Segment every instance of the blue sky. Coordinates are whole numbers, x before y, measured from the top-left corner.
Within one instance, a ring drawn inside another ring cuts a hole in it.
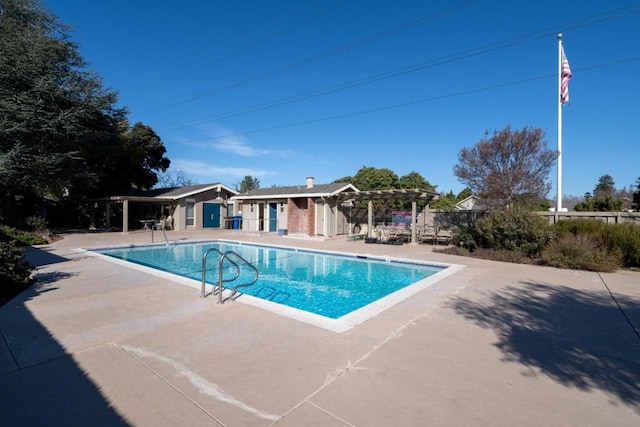
[[[181,170],[198,183],[220,182],[232,186],[248,174],[259,179],[262,186],[303,184],[309,175],[319,184],[355,174],[362,167],[390,168],[400,177],[415,170],[441,191],[459,193],[465,186],[452,174],[461,148],[474,146],[486,132],[504,128],[539,127],[546,131],[549,148],[557,148],[557,33],[564,33],[564,46],[573,74],[569,87],[571,103],[563,108],[563,194],[581,196],[594,188],[600,175],[611,174],[618,188],[633,186],[640,175],[640,1],[554,0],[526,1],[488,0],[383,1],[297,0],[198,1],[138,0],[45,0],[43,5],[72,27],[72,39],[81,45],[81,53],[109,87],[119,92],[119,103],[130,111],[130,121],[147,123],[161,136],[174,170]],[[548,197],[555,198],[557,169],[553,168],[548,179],[554,186]]]

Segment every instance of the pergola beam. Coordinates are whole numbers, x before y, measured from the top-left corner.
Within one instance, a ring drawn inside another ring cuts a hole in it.
[[[408,200],[412,202],[412,216],[411,239],[412,244],[416,244],[416,228],[417,200],[423,200],[430,201],[438,198],[438,193],[427,189],[396,189],[382,190],[342,192],[336,195],[338,201],[368,201],[368,236],[371,237],[373,228],[373,200]]]

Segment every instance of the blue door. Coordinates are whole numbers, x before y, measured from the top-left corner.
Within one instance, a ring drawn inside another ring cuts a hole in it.
[[[220,228],[220,203],[203,203],[203,228]]]
[[[273,232],[277,231],[277,203],[269,203],[269,232]]]

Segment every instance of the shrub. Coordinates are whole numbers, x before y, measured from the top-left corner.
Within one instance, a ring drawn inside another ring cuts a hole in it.
[[[594,219],[576,219],[559,221],[555,226],[556,233],[560,236],[591,236],[599,242],[598,250],[609,251],[614,258],[620,258],[621,260],[619,267],[636,267],[640,266],[640,227],[634,224],[629,223],[621,224],[610,224]]]
[[[26,224],[30,227],[37,233],[42,233],[49,234],[49,227],[47,221],[43,218],[39,216],[31,216],[26,219]]]
[[[550,241],[552,236],[552,229],[542,217],[521,209],[512,209],[508,210],[498,210],[478,220],[475,225],[476,240],[479,246],[487,249],[512,251],[519,252],[530,257],[537,257]]]
[[[613,226],[609,226],[608,233],[605,235],[607,247],[611,250],[620,252],[624,267],[640,267],[640,227],[634,224],[626,223],[624,224],[617,224]]]
[[[22,244],[27,245],[39,245],[48,243],[46,239],[43,236],[28,232],[18,230],[12,227],[5,225],[0,225],[0,232],[4,234],[10,238],[17,241]]]
[[[526,256],[522,253],[517,251],[499,250],[480,248],[471,251],[464,247],[452,245],[441,249],[439,248],[434,248],[433,251],[437,253],[442,253],[452,255],[456,255],[482,259],[496,261],[523,264],[531,264],[535,262],[535,260]]]
[[[574,219],[558,221],[554,226],[554,231],[560,235],[572,234],[574,236],[587,234],[600,235],[605,234],[608,224],[602,221],[594,219],[576,218],[578,219]]]
[[[544,264],[554,267],[581,270],[607,272],[611,272],[619,269],[623,265],[621,252],[616,250],[610,250],[606,245],[602,236],[595,233],[583,233],[575,235],[571,233],[558,234],[556,239],[545,249],[542,255],[542,260]]]
[[[472,253],[477,247],[476,240],[476,234],[472,227],[465,227],[461,228],[459,232],[455,233],[453,240],[453,244]]]
[[[9,293],[24,287],[28,285],[31,281],[31,271],[34,267],[24,260],[24,254],[22,250],[16,247],[15,242],[2,242],[0,245],[0,293]]]

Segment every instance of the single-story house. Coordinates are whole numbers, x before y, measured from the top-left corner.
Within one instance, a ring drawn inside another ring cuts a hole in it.
[[[351,206],[351,202],[342,202],[337,198],[340,193],[357,191],[356,187],[349,183],[335,183],[314,185],[314,177],[306,177],[306,185],[276,187],[256,189],[231,197],[231,201],[235,204],[236,214],[242,218],[241,227],[243,231],[252,232],[278,232],[282,234],[304,234],[308,236],[324,236],[329,237],[349,233],[349,210]]]
[[[455,209],[464,211],[473,210],[477,208],[476,206],[480,206],[480,200],[478,196],[472,195],[471,195],[462,200],[455,205]]]
[[[169,188],[153,189],[148,191],[132,190],[126,194],[91,200],[93,204],[92,226],[96,227],[97,220],[102,218],[102,225],[107,229],[111,229],[113,225],[120,226],[123,232],[127,232],[132,228],[148,228],[156,221],[161,221],[169,228],[177,230],[213,228],[224,228],[228,226],[230,218],[233,212],[233,207],[229,200],[239,192],[221,183],[212,183]],[[104,215],[99,216],[100,207],[104,207]]]

